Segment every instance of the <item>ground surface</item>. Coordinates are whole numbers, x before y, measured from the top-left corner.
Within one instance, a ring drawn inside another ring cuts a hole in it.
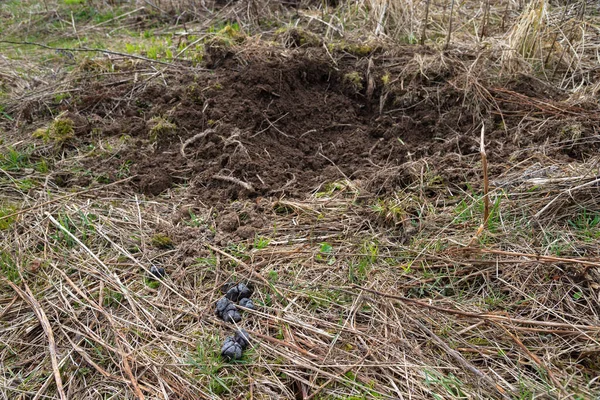
[[[576,4],[566,8],[539,1],[520,9],[518,4],[458,5],[452,39],[447,45],[448,7],[432,2],[424,43],[420,46],[422,15],[414,9],[380,9],[381,3],[305,4],[241,3],[203,7],[194,3],[101,4],[68,1],[56,3],[7,2],[1,5],[0,78],[0,272],[0,392],[4,398],[296,398],[444,398],[584,399],[599,395],[600,335],[598,125],[597,68],[587,58],[598,38],[593,5]],[[228,362],[220,356],[220,346],[234,328],[213,315],[223,283],[252,282],[256,309],[245,311],[239,325],[250,331],[251,344],[240,361]],[[510,59],[502,49],[505,42],[526,52]],[[484,169],[489,177],[489,218],[485,221],[485,188]],[[166,278],[152,279],[151,266],[165,268]],[[536,43],[520,26],[538,26]],[[380,16],[386,14],[384,34],[378,36]],[[481,139],[485,142],[487,168],[482,164]],[[404,17],[417,22],[408,32]]]

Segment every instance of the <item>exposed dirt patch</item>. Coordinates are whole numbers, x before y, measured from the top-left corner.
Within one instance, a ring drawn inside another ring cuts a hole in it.
[[[83,162],[106,181],[122,178],[124,168],[137,177],[132,181],[142,193],[157,195],[176,184],[188,184],[191,195],[211,203],[263,196],[304,196],[326,182],[349,178],[364,183],[364,188],[376,194],[394,191],[406,185],[418,175],[407,170],[406,163],[425,157],[433,159],[431,166],[446,183],[461,184],[477,173],[463,156],[477,156],[479,151],[479,132],[482,122],[486,123],[490,161],[502,161],[511,156],[522,159],[550,141],[573,140],[573,147],[561,147],[560,156],[580,159],[594,149],[577,146],[577,141],[593,133],[590,120],[577,108],[578,119],[566,125],[564,115],[572,111],[553,106],[563,95],[532,79],[514,80],[504,89],[490,90],[493,107],[487,110],[472,107],[471,92],[459,89],[465,85],[456,69],[446,61],[443,67],[430,66],[421,74],[390,73],[419,59],[431,58],[425,49],[419,55],[414,49],[394,55],[394,64],[387,64],[383,56],[373,62],[355,57],[340,58],[336,65],[322,48],[281,49],[240,58],[230,51],[211,54],[208,65],[214,69],[165,74],[160,78],[155,74],[142,83],[91,81],[70,105],[68,115],[76,122],[78,141],[92,141],[92,132],[106,138],[118,138],[123,144],[116,153],[106,157],[89,157]],[[523,114],[552,116],[553,112],[561,115],[560,122],[547,122],[547,127],[528,133],[534,122],[522,123]]]

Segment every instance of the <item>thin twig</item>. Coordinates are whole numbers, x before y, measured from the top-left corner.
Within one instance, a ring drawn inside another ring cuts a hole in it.
[[[488,171],[487,156],[485,148],[485,124],[483,124],[481,129],[480,148],[481,157],[482,161],[483,177],[484,201],[484,211],[483,226],[487,225],[489,217],[489,184]]]

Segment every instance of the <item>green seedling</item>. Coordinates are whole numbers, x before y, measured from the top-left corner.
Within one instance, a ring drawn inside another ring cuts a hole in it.
[[[319,244],[319,251],[315,257],[316,260],[322,262],[326,263],[328,265],[332,265],[335,263],[336,259],[334,255],[333,254],[333,249],[332,245],[326,242],[324,242]]]
[[[123,300],[124,296],[122,293],[111,290],[105,287],[104,292],[103,301],[103,305],[106,307],[117,307],[121,305]]]
[[[256,236],[254,240],[253,248],[259,250],[266,248],[270,243],[270,239],[265,237],[260,236]]]

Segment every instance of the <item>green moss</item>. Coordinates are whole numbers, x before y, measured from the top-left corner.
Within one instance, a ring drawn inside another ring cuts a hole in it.
[[[317,47],[322,45],[322,40],[316,35],[301,28],[295,27],[284,27],[279,29],[275,32],[275,36],[277,40],[281,42],[287,47]]]
[[[173,243],[172,239],[165,235],[166,234],[158,233],[151,238],[151,244],[156,247],[165,249],[173,247]]]
[[[583,133],[583,129],[580,123],[572,123],[574,124],[569,124],[562,127],[560,134],[561,138],[563,138],[567,140],[572,140],[574,141],[578,140],[582,137]]]
[[[17,216],[6,217],[13,214],[17,211],[17,207],[13,205],[2,205],[0,208],[0,231],[9,229],[12,224],[16,221]]]
[[[37,129],[32,135],[35,138],[41,138],[45,143],[52,142],[61,145],[74,138],[74,122],[70,119],[59,116],[46,128]]]
[[[350,84],[355,91],[358,92],[362,90],[364,86],[363,85],[363,78],[362,76],[359,72],[356,71],[345,74],[343,78],[344,82]]]
[[[160,282],[156,280],[145,278],[145,281],[144,279],[146,286],[147,286],[152,289],[158,289],[160,286]]]
[[[368,43],[354,43],[342,42],[328,45],[329,50],[332,52],[343,52],[359,57],[365,57],[370,55],[380,49],[377,45]]]
[[[235,42],[240,43],[245,40],[245,36],[237,23],[232,24],[228,24],[219,31],[218,30],[218,35],[232,39]]]
[[[384,86],[388,86],[390,83],[390,73],[388,72],[383,76],[382,76],[381,80]]]
[[[165,136],[172,134],[176,131],[177,127],[175,124],[161,117],[153,117],[149,122],[150,127],[149,136],[150,142],[154,143],[158,141],[160,137]]]

